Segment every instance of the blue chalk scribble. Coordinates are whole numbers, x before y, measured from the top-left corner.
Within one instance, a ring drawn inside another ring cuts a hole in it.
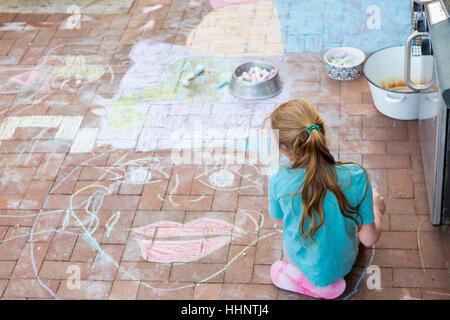
[[[312,1],[300,0],[296,1],[288,0],[276,0],[277,15],[280,21],[282,32],[282,37],[286,53],[309,52],[322,52],[340,46],[347,46],[356,47],[368,53],[372,52],[384,47],[403,44],[406,38],[412,31],[410,1],[374,0],[318,0]]]

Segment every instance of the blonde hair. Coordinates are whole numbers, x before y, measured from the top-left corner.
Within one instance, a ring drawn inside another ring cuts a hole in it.
[[[265,120],[263,124],[269,119],[272,129],[278,129],[280,147],[284,145],[291,153],[292,169],[301,168],[306,168],[304,181],[293,195],[292,206],[295,197],[301,192],[303,212],[299,227],[299,233],[304,240],[309,237],[314,243],[314,235],[324,223],[323,203],[326,195],[329,190],[334,194],[338,202],[340,210],[343,216],[354,221],[359,231],[361,225],[356,216],[361,217],[359,210],[360,205],[366,196],[369,183],[367,183],[364,196],[359,204],[355,206],[351,205],[338,182],[336,167],[351,162],[336,162],[328,148],[326,140],[326,129],[323,119],[314,107],[303,99],[296,99],[282,104],[269,116]],[[308,217],[311,222],[308,230],[304,230]]]

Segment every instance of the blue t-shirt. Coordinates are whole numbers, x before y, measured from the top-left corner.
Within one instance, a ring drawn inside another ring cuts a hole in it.
[[[341,279],[350,272],[358,254],[358,244],[356,230],[356,225],[354,221],[342,215],[335,195],[330,191],[326,194],[323,205],[324,217],[324,224],[314,235],[315,243],[303,240],[299,232],[300,219],[302,212],[301,190],[294,200],[292,196],[301,185],[305,177],[306,169],[291,169],[287,167],[280,167],[278,171],[270,177],[269,186],[269,213],[274,219],[283,219],[283,241],[288,254],[291,259],[313,285],[320,287],[327,286]],[[359,210],[362,220],[355,216],[362,225],[374,223],[372,191],[370,181],[361,167],[354,164],[346,164],[336,167],[339,185],[344,192],[350,204],[354,206],[361,203]],[[308,230],[310,223],[309,218],[306,222],[304,230]],[[362,202],[365,192],[367,183],[369,184],[366,196]]]

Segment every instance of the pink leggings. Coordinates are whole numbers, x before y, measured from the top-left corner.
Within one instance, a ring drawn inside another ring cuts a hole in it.
[[[279,260],[274,263],[271,268],[271,277],[274,284],[278,287],[282,289],[307,295],[312,297],[330,299],[336,298],[344,292],[346,285],[344,278],[332,284],[324,287],[318,287],[312,284],[297,267],[290,258],[283,243],[283,250],[286,261]]]

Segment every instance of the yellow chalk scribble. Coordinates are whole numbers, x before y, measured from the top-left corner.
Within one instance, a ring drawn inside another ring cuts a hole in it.
[[[79,55],[75,56],[70,56],[66,58],[65,64],[57,69],[54,76],[54,80],[69,80],[71,79],[89,82],[95,81],[99,79],[104,75],[105,71],[104,66],[100,65],[94,65],[86,63],[86,57]]]

